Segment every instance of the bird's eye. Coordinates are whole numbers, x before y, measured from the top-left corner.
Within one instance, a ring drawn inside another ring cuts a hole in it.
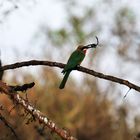
[[[81,51],[82,50],[88,49],[86,47],[82,47]]]

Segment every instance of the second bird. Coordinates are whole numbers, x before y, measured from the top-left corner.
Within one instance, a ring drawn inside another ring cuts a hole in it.
[[[87,49],[92,48],[96,48],[98,44],[98,39],[96,36],[97,42],[97,44],[90,44],[85,46],[83,45],[79,45],[75,51],[73,52],[69,58],[67,63],[64,68],[62,72],[64,75],[64,77],[59,87],[61,89],[63,89],[64,88],[68,78],[71,71],[75,69],[78,65],[80,65],[84,58],[86,53]]]

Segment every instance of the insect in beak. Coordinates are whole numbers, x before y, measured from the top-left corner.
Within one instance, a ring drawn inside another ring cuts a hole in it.
[[[97,35],[96,37],[97,43],[95,44],[89,44],[83,47],[83,49],[94,48],[95,48],[99,45],[99,41]]]

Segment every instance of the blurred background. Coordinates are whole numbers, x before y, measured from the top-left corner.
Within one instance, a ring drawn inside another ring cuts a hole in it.
[[[140,85],[140,12],[139,10],[140,4],[139,0],[130,1],[126,0],[70,0],[0,0],[0,41],[1,57],[3,65],[35,59],[40,60],[46,60],[66,63],[70,55],[79,43],[86,44],[96,42],[95,36],[98,36],[101,45],[95,50],[90,50],[87,55],[82,65],[93,70],[125,79],[129,80],[135,84]],[[34,81],[36,84],[34,88],[28,91],[28,96],[29,100],[37,108],[48,116],[61,127],[66,129],[70,133],[80,140],[133,140],[139,134],[140,128],[140,111],[139,107],[140,94],[132,89],[124,100],[123,98],[129,88],[121,85],[100,79],[94,77],[77,71],[73,71],[70,76],[64,91],[58,88],[63,76],[61,73],[61,69],[48,67],[36,66],[38,67],[27,67],[14,70],[9,70],[4,73],[3,80],[11,85],[22,84]],[[30,115],[25,112],[19,105],[10,112],[14,104],[4,95],[0,95],[0,105],[4,108],[1,112],[10,123],[21,140],[60,140],[60,138],[48,130],[43,131],[43,126],[32,120]],[[15,138],[4,124],[0,121],[0,129],[1,131],[0,140],[10,140]],[[23,98],[26,95],[22,94]]]

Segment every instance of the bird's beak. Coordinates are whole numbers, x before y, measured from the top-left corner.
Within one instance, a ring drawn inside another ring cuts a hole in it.
[[[83,49],[96,48],[97,46],[97,44],[89,44],[85,46],[84,45]]]
[[[93,48],[91,46],[87,45],[85,47],[84,45],[82,49],[86,49]]]
[[[96,48],[98,46],[99,42],[97,35],[96,37],[97,43],[95,44],[89,44],[83,47],[83,49]]]

